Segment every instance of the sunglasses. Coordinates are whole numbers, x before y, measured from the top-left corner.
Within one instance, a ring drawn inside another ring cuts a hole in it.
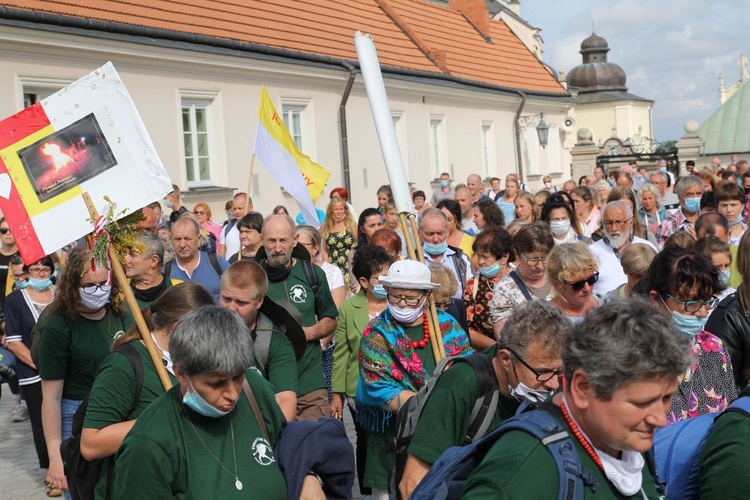
[[[10,232],[11,231],[10,228],[0,228],[0,234],[4,235]]]
[[[193,212],[196,215],[203,215],[207,213],[204,211],[199,211],[197,210]]]
[[[575,282],[567,282],[565,283],[571,287],[573,291],[579,291],[584,288],[585,285],[588,284],[592,286],[598,281],[599,277],[599,272],[596,272],[588,278]]]

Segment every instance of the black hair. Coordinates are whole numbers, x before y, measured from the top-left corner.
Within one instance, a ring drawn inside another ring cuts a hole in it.
[[[455,223],[460,230],[462,222],[462,216],[460,204],[456,200],[450,199],[442,199],[434,206],[438,209],[446,208],[451,214],[454,218]]]
[[[369,280],[373,273],[380,271],[384,266],[393,264],[394,259],[383,247],[367,244],[356,247],[352,262],[352,273],[357,280],[362,277]]]
[[[724,290],[725,286],[721,283],[718,271],[706,256],[694,250],[682,248],[678,246],[668,246],[655,256],[647,273],[647,290],[656,292],[660,295],[669,294],[673,296],[695,297],[700,300],[707,300],[714,297]]]
[[[497,259],[501,259],[505,254],[509,254],[509,262],[515,261],[515,254],[511,237],[507,230],[499,226],[488,226],[482,232],[478,234],[472,246],[473,252],[485,251],[490,253]]]
[[[255,229],[259,234],[262,230],[263,222],[263,217],[260,213],[254,212],[250,212],[242,217],[237,223],[237,227],[238,231],[243,228],[248,229]]]
[[[485,199],[476,203],[475,207],[478,208],[484,220],[485,226],[493,226],[504,227],[505,224],[504,215],[502,211],[494,201]]]
[[[358,240],[359,244],[367,244],[367,237],[362,229],[362,225],[363,226],[367,218],[376,215],[382,218],[380,213],[377,208],[367,208],[361,212],[359,216],[357,226],[358,236]]]

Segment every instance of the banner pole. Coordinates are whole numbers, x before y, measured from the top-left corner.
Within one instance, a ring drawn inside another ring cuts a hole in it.
[[[132,313],[136,324],[141,334],[141,339],[146,347],[165,391],[169,390],[172,386],[172,382],[163,363],[161,355],[151,336],[151,333],[143,317],[142,313],[128,282],[117,255],[114,248],[110,246],[108,250],[110,262],[110,266],[116,277],[120,290],[124,294],[126,302]],[[82,196],[92,218],[95,222],[99,217],[99,214],[88,193],[84,192]]]
[[[251,158],[249,173],[248,186],[246,194],[246,198],[247,198],[243,216],[249,212],[249,208],[251,197],[252,190],[253,186],[253,174],[256,155],[254,151]],[[240,240],[240,245],[237,259],[238,261],[242,260],[242,248],[241,237]],[[238,235],[239,233],[239,227],[238,229]],[[239,221],[236,222],[239,223]]]

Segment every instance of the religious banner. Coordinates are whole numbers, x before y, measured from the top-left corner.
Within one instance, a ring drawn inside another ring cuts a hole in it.
[[[28,264],[92,232],[89,212],[81,195],[87,191],[100,213],[106,213],[105,195],[126,215],[162,198],[172,190],[170,179],[131,99],[113,65],[107,64],[47,98],[0,122],[0,210],[8,223],[22,257]]]

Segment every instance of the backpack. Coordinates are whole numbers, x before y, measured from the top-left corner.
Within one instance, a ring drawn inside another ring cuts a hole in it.
[[[451,447],[439,458],[412,493],[410,499],[450,499],[459,498],[470,474],[479,466],[489,449],[507,432],[521,430],[539,439],[550,453],[557,467],[559,483],[557,499],[583,500],[586,487],[596,491],[598,483],[582,465],[571,436],[559,420],[546,411],[535,410],[519,414],[505,421],[481,439],[469,445]]]
[[[468,363],[476,373],[478,384],[475,404],[469,417],[469,426],[464,441],[464,445],[469,444],[479,439],[487,433],[497,407],[499,395],[499,389],[491,360],[479,352],[468,356],[443,358],[435,369],[433,378],[428,381],[424,386],[399,409],[396,422],[396,431],[392,446],[395,454],[395,465],[390,476],[390,482],[391,492],[399,496],[398,486],[402,479],[408,455],[408,449],[413,437],[427,401],[438,378],[445,370],[447,366],[460,362]]]
[[[720,414],[706,414],[680,421],[657,430],[653,448],[658,469],[667,485],[668,498],[693,499],[698,498],[699,482],[698,476],[700,453],[711,429],[717,419],[727,412],[742,412],[750,417],[750,397],[746,396],[737,399],[729,405],[725,411]]]
[[[216,253],[212,253],[204,252],[207,257],[211,267],[218,277],[221,278],[223,271],[220,264]],[[171,274],[174,262],[174,259],[169,261],[164,264],[164,276],[171,278]]]
[[[88,395],[73,415],[72,426],[72,435],[61,443],[60,450],[70,494],[73,500],[88,500],[93,498],[96,485],[99,480],[104,461],[110,457],[88,461],[81,455],[80,444],[84,421],[88,403]],[[114,351],[123,354],[133,369],[135,376],[135,395],[132,406],[127,415],[131,415],[135,410],[138,403],[143,382],[143,365],[141,357],[135,347],[129,343],[118,348]],[[110,498],[110,489],[113,481],[114,463],[110,465],[107,481],[106,498]]]

